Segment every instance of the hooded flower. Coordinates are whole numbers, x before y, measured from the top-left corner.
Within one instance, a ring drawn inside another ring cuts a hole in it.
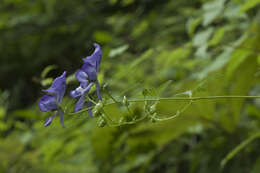
[[[83,61],[84,63],[81,69],[81,70],[87,74],[87,76],[88,80],[92,81],[96,81],[97,79],[97,75],[99,67],[101,61],[102,53],[100,45],[99,45],[96,43],[94,43],[95,50],[91,56],[87,56],[86,58],[83,58]]]
[[[83,66],[77,71],[75,75],[77,80],[80,82],[80,86],[71,92],[70,94],[72,98],[80,97],[78,101],[75,106],[75,112],[77,112],[82,109],[85,103],[85,97],[86,95],[94,84],[96,84],[97,96],[100,100],[102,100],[100,92],[100,88],[99,83],[97,77],[99,66],[101,61],[102,53],[100,45],[96,43],[94,43],[95,50],[92,55],[88,56],[85,58],[83,58],[83,62],[84,62]],[[87,106],[91,106],[91,102],[86,102]],[[90,116],[92,116],[92,113],[90,109],[89,112]]]
[[[54,115],[51,116],[45,121],[44,126],[46,126],[50,125],[54,117],[58,114],[60,114],[60,121],[64,129],[64,126],[65,128],[63,121],[63,113],[59,106],[64,96],[66,88],[66,72],[63,73],[63,74],[55,79],[52,84],[51,87],[43,91],[47,93],[47,94],[43,96],[40,100],[38,104],[41,111],[44,112],[52,112],[56,111]]]

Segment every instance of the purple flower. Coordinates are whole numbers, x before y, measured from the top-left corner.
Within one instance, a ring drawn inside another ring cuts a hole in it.
[[[97,75],[99,67],[101,61],[102,53],[100,45],[99,45],[96,43],[94,43],[95,50],[91,56],[87,56],[86,58],[83,58],[84,63],[81,69],[81,70],[87,74],[87,78],[91,81],[96,81],[97,79]]]
[[[49,126],[51,123],[54,117],[59,113],[60,115],[60,121],[64,129],[63,114],[63,113],[59,106],[64,96],[66,88],[66,72],[63,73],[63,74],[55,79],[52,84],[51,87],[43,91],[47,93],[47,94],[43,96],[40,100],[38,104],[39,107],[42,112],[52,112],[56,111],[54,115],[50,116],[49,118],[45,120],[44,126]]]
[[[75,98],[80,97],[75,106],[75,107],[74,111],[77,112],[83,108],[84,104],[88,104],[87,105],[88,107],[91,106],[91,102],[87,102],[85,103],[85,97],[86,95],[94,84],[96,84],[97,96],[100,100],[102,100],[100,92],[100,86],[97,77],[99,66],[101,61],[102,53],[100,45],[96,43],[94,43],[95,50],[92,55],[88,56],[85,58],[83,58],[83,62],[84,62],[83,66],[77,71],[75,75],[77,80],[80,82],[80,86],[74,90],[70,92],[71,97]],[[90,109],[89,112],[90,116],[92,116],[92,112]]]

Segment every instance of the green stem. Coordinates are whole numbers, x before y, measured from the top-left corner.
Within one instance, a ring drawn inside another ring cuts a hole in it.
[[[149,99],[137,99],[127,100],[130,102],[135,102],[152,101],[192,101],[203,100],[220,99],[242,99],[249,98],[251,99],[256,98],[260,98],[260,96],[238,96],[232,95],[230,96],[213,96],[197,97],[173,97],[165,98]]]
[[[174,119],[177,117],[187,109],[193,102],[192,99],[188,104],[183,107],[180,111],[176,111],[178,112],[174,115],[164,118],[155,118],[157,122],[158,121],[165,121],[169,120]]]
[[[115,99],[109,92],[105,90],[105,93],[116,103],[121,103]]]
[[[207,100],[224,99],[260,99],[260,96],[243,96],[235,95],[232,95],[228,96],[213,96],[195,97],[176,97],[162,98],[140,99],[131,99],[127,101],[129,102],[137,102],[154,101],[190,101]],[[91,109],[95,106],[93,106],[86,109],[84,109],[76,113],[67,113],[70,114],[76,114],[84,112],[88,110],[89,109]],[[116,102],[112,102],[110,103],[104,104],[104,106],[113,105],[113,104],[117,104]]]
[[[147,118],[146,114],[145,116],[142,117],[138,119],[132,121],[120,123],[119,125],[119,123],[117,124],[113,123],[115,124],[110,124],[107,126],[112,127],[119,127],[125,125],[131,125],[141,121]]]

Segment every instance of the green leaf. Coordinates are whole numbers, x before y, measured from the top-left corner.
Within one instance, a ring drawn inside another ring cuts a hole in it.
[[[228,32],[227,27],[221,27],[218,29],[217,30],[214,34],[212,39],[210,40],[209,44],[210,46],[214,46],[220,43],[224,36],[226,32],[227,30]]]
[[[97,31],[94,33],[94,37],[97,42],[102,43],[107,43],[111,40],[111,36],[110,33],[109,33],[105,31]]]
[[[231,53],[233,49],[229,48],[227,48],[224,52],[217,57],[216,58],[212,63],[204,68],[198,75],[199,79],[203,79],[203,78],[207,77],[208,74],[212,72],[216,71],[223,67],[228,63],[230,56]]]
[[[193,45],[198,46],[202,46],[206,44],[207,44],[207,43],[211,36],[214,30],[211,26],[210,28],[207,29],[198,33],[194,36],[192,41]]]
[[[123,53],[129,48],[129,45],[125,44],[127,45],[123,45],[119,47],[115,48],[111,50],[108,56],[112,58],[122,54]]]
[[[159,71],[163,70],[172,69],[172,66],[179,66],[183,65],[188,56],[191,54],[191,49],[183,47],[182,47],[180,48],[179,48],[171,50],[165,50],[160,52],[157,56],[156,61],[156,65]]]
[[[232,20],[236,20],[241,19],[239,20],[243,19],[245,20],[247,19],[247,15],[245,13],[241,13],[240,10],[241,5],[240,5],[237,3],[231,2],[230,4],[225,7],[225,10],[223,16],[224,14],[224,18],[226,18],[232,21]],[[233,25],[236,26],[238,25]]]
[[[242,150],[249,144],[253,141],[258,138],[260,138],[260,132],[258,132],[251,136],[247,139],[241,143],[236,147],[229,153],[227,155],[221,162],[221,167],[224,167],[227,163],[230,160],[237,154]]]
[[[260,81],[256,78],[254,76],[257,70],[257,64],[255,56],[252,55],[239,65],[234,73],[233,77],[231,78],[230,83],[231,89],[229,93],[232,95],[248,95],[253,86],[257,86],[255,85]],[[241,120],[241,116],[244,106],[243,106],[246,100],[244,99],[241,99],[237,100],[233,100],[229,102],[229,108],[228,108],[230,112],[227,112],[227,116],[231,111],[232,113],[229,121],[234,126],[232,130],[235,130],[235,128],[239,123]],[[231,125],[228,126],[231,127]]]
[[[53,78],[47,78],[43,80],[42,79],[41,84],[43,86],[47,86],[51,84],[53,80]]]
[[[45,67],[41,74],[41,78],[44,79],[50,71],[55,70],[53,69],[57,69],[57,66],[55,65],[50,65],[46,67]]]
[[[254,116],[256,118],[260,120],[260,112],[259,108],[253,105],[249,104],[246,106],[246,114],[250,116]]]
[[[188,33],[190,36],[191,38],[194,34],[196,29],[200,24],[202,20],[201,16],[200,18],[194,18],[196,19],[193,18],[188,21],[187,26]]]
[[[36,115],[34,111],[25,109],[23,110],[16,110],[14,113],[15,115],[21,118],[29,119],[33,119]]]
[[[226,74],[227,79],[230,79],[232,76],[235,70],[252,54],[253,53],[249,50],[241,49],[237,49],[232,55],[229,62],[227,69]]]
[[[203,6],[203,10],[205,11],[203,15],[203,25],[206,26],[210,24],[218,17],[222,15],[222,12],[224,8],[224,4],[226,0],[214,0],[216,1],[205,3]]]
[[[134,37],[137,37],[144,33],[148,28],[149,26],[149,22],[146,20],[144,20],[136,26],[133,31],[131,35]]]
[[[135,0],[124,0],[120,3],[124,6],[126,6],[131,4],[135,2]]]
[[[241,12],[245,12],[255,7],[259,4],[260,4],[260,0],[247,0],[243,5],[241,8]]]
[[[146,51],[138,58],[130,64],[130,67],[133,68],[135,67],[145,60],[149,58],[151,58],[155,51],[153,50],[155,49],[149,49]]]

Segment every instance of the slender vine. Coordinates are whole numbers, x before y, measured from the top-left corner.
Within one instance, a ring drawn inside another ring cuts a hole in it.
[[[77,112],[69,113],[66,114],[72,115],[79,114],[87,111],[91,109],[95,110],[94,116],[99,116],[99,126],[102,127],[106,125],[112,127],[117,127],[125,125],[129,125],[137,123],[146,119],[150,119],[153,122],[159,122],[171,120],[176,118],[188,108],[193,102],[201,100],[206,100],[227,99],[260,99],[260,96],[251,96],[231,95],[225,95],[221,96],[211,96],[195,97],[189,96],[191,97],[176,97],[154,98],[132,99],[128,100],[125,96],[123,100],[124,101],[119,101],[114,98],[113,97],[112,102],[105,103],[100,101],[101,102],[96,103],[92,106]],[[145,109],[145,115],[137,119],[134,119],[130,121],[125,121],[121,119],[118,123],[110,117],[105,113],[104,108],[107,106],[113,105],[115,104],[125,106],[129,114],[131,112],[129,107],[130,103],[136,103],[139,102],[143,102],[146,104]],[[170,115],[163,117],[165,118],[161,118],[162,115],[158,116],[156,112],[156,108],[155,107],[157,103],[163,101],[190,101],[185,105],[173,115],[168,116]],[[150,107],[146,105],[148,102],[155,102]],[[151,110],[151,107],[153,107],[154,110]]]

